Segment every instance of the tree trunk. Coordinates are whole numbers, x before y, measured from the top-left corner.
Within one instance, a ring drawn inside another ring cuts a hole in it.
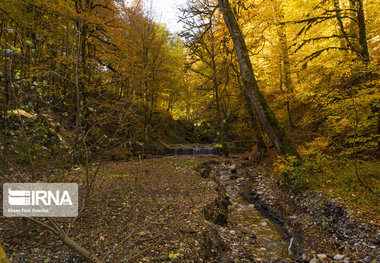
[[[356,27],[352,25],[353,21],[350,21],[349,28],[349,34],[347,34],[343,21],[342,16],[342,11],[341,7],[340,0],[334,0],[333,2],[335,10],[335,14],[337,21],[338,26],[341,33],[345,42],[345,43],[341,41],[341,46],[350,48],[351,51],[357,55],[358,55],[359,52],[356,45],[354,40],[350,40],[349,36],[351,35],[352,36],[357,34],[355,32],[354,34],[355,28]]]
[[[79,46],[82,40],[82,35],[80,22],[78,20],[77,25],[78,36],[77,57],[75,63],[75,96],[76,116],[76,130],[78,134],[79,134],[82,128],[81,117],[81,110],[82,112],[81,105],[81,87],[80,89],[81,84],[80,77],[79,78],[80,73],[80,69],[83,65],[80,60],[81,56],[81,47]]]
[[[341,15],[341,11],[340,4],[339,0],[334,0],[334,6],[336,10],[336,15],[338,22],[339,27],[346,41],[348,46],[358,57],[358,58],[366,63],[368,63],[370,60],[368,49],[366,33],[366,29],[364,9],[362,0],[349,0],[350,5],[350,9],[356,10],[356,16],[351,19],[349,23],[348,34],[344,28],[344,24]],[[350,41],[349,37],[352,37],[357,35],[358,41],[354,39]]]
[[[254,109],[263,127],[274,145],[276,150],[279,155],[290,155],[299,157],[295,146],[290,138],[285,131],[280,125],[272,110],[270,108],[263,95],[260,91],[254,75],[252,65],[249,57],[249,53],[242,33],[232,10],[228,0],[218,0],[220,8],[234,44],[236,54],[238,58],[244,91],[248,98],[251,105]]]
[[[85,248],[77,243],[72,239],[66,235],[59,235],[59,237],[63,243],[72,249],[81,256],[85,258],[88,262],[95,263],[103,263],[103,261],[99,259],[89,251]]]
[[[267,148],[258,123],[256,119],[254,111],[252,107],[249,103],[249,99],[244,94],[245,98],[245,106],[251,122],[251,126],[254,132],[255,136],[257,140],[257,152],[255,158],[255,162],[259,163],[263,158],[264,160],[264,156],[267,150]]]
[[[244,105],[248,115],[249,115],[251,127],[252,127],[255,137],[257,140],[257,153],[255,157],[255,162],[259,163],[264,157],[267,150],[267,147],[265,143],[264,139],[262,135],[261,129],[257,120],[256,115],[253,108],[250,103],[248,98],[245,93],[244,93],[241,85],[241,81],[239,76],[240,74],[239,70],[235,67],[233,63],[231,65],[236,74],[235,76],[238,84],[238,88],[242,91],[242,97],[244,100]]]
[[[294,130],[295,127],[293,122],[292,115],[291,104],[294,93],[294,89],[291,77],[290,62],[287,42],[287,38],[285,24],[281,22],[284,17],[281,2],[273,0],[275,25],[276,23],[278,38],[279,38],[281,66],[281,83],[280,87],[282,90],[282,84],[284,84],[285,88],[286,104],[288,113],[288,117],[290,125]]]
[[[217,125],[218,137],[218,141],[222,146],[222,151],[223,155],[227,157],[229,156],[229,152],[226,144],[225,139],[223,120],[220,103],[221,103],[220,99],[219,88],[219,83],[217,75],[217,68],[215,58],[216,56],[215,51],[215,47],[214,34],[211,29],[211,60],[212,76],[213,88],[215,97],[216,107],[216,115]]]
[[[361,50],[360,50],[362,57],[363,61],[367,62],[371,61],[370,60],[368,49],[366,31],[365,16],[364,12],[363,1],[361,0],[357,0],[358,10],[357,18],[358,22],[359,34],[359,42]]]

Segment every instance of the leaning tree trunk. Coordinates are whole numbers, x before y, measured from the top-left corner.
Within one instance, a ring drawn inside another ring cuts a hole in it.
[[[290,155],[299,157],[295,146],[290,138],[285,131],[280,125],[272,110],[270,108],[263,95],[260,91],[254,75],[252,65],[250,61],[249,54],[244,38],[233,12],[228,0],[218,0],[219,5],[233,41],[236,54],[238,58],[243,86],[243,88],[262,125],[269,137],[279,155]]]
[[[255,162],[259,163],[260,161],[264,159],[265,154],[267,150],[267,148],[259,126],[257,120],[256,120],[254,111],[252,107],[249,103],[249,99],[247,97],[246,100],[246,109],[249,115],[251,123],[251,126],[255,134],[255,136],[257,140],[257,152],[255,158]]]

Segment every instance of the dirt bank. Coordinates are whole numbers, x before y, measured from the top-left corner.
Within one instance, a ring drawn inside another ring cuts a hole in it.
[[[248,201],[252,203],[265,214],[276,221],[283,227],[284,231],[294,238],[292,249],[298,261],[303,262],[308,262],[314,258],[318,258],[320,262],[329,262],[333,261],[344,262],[380,262],[379,243],[380,245],[380,226],[373,223],[365,223],[353,218],[345,207],[317,192],[294,193],[287,188],[281,186],[279,179],[275,177],[264,173],[252,168],[244,168],[241,174],[246,174],[248,178],[242,194]],[[319,262],[315,260],[312,262]]]

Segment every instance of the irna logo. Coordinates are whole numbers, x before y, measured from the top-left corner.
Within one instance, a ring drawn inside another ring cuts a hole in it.
[[[78,185],[75,183],[5,183],[3,186],[3,215],[9,217],[43,217],[47,216],[52,217],[74,217],[78,216]]]
[[[19,190],[12,190],[10,187],[8,190],[8,203],[11,205],[24,205],[22,206],[29,205],[35,206],[44,205],[73,205],[72,201],[68,192],[69,191],[65,191],[61,192],[57,190],[58,191],[42,190],[33,190],[29,191]]]

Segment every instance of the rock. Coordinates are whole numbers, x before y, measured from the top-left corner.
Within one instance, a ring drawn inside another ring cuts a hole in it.
[[[237,172],[237,168],[236,164],[234,164],[230,165],[229,167],[227,167],[230,171],[232,174],[236,174]]]
[[[146,237],[150,235],[150,234],[151,233],[142,231],[137,234],[141,237]]]
[[[168,259],[168,255],[162,254],[164,255],[160,255],[159,260],[162,261],[166,261]]]
[[[220,258],[219,263],[233,263],[234,261],[232,258],[225,253],[224,252]]]
[[[373,240],[373,242],[375,245],[379,245],[380,243],[380,235],[376,236],[375,236]]]
[[[321,262],[342,262],[350,257],[349,261],[366,262],[371,262],[374,258],[378,258],[378,252],[380,244],[380,230],[377,232],[377,226],[372,223],[366,225],[352,217],[354,211],[350,211],[346,207],[335,201],[317,192],[295,193],[290,198],[288,190],[283,195],[275,193],[278,189],[274,188],[269,188],[259,174],[255,174],[249,187],[244,194],[248,201],[254,203],[257,208],[264,211],[274,218],[278,218],[290,234],[298,238],[295,250],[297,250],[301,247],[309,246],[318,251],[322,242],[326,250],[319,252],[327,254],[327,258],[320,255],[315,257]],[[298,255],[299,262],[309,262],[314,258],[306,252],[302,261]],[[348,249],[352,251],[359,251],[355,259],[349,256]],[[315,231],[322,231],[325,236],[322,240],[317,239],[319,235],[315,235]],[[309,228],[316,230],[314,231],[301,231]],[[340,252],[331,252],[338,248]],[[339,254],[345,252],[345,256]],[[270,204],[273,199],[273,205]],[[376,261],[380,263],[380,259]]]
[[[233,230],[232,229],[229,233],[232,235],[235,235],[237,233]]]
[[[216,227],[212,224],[208,223],[206,227],[202,233],[200,248],[200,254],[203,259],[206,260],[213,258],[218,258],[224,252],[228,249],[228,246],[219,234],[219,233]]]
[[[203,211],[205,219],[215,224],[223,226],[227,225],[228,213],[228,206],[232,204],[223,187],[219,185],[217,189],[218,194],[216,198],[210,203],[203,208]]]
[[[342,260],[345,256],[340,254],[336,254],[333,258],[335,260]]]
[[[319,260],[318,259],[314,257],[314,258],[309,261],[309,263],[319,263]]]
[[[202,163],[197,169],[200,174],[202,178],[209,178],[211,173],[212,169],[211,165],[214,163],[210,162],[204,162],[206,163]]]
[[[302,254],[301,259],[306,262],[307,262],[311,260],[311,256],[306,254]]]
[[[200,169],[200,174],[202,178],[206,178],[210,175],[211,169],[209,168],[204,168]]]
[[[327,259],[327,255],[325,254],[317,254],[317,258],[322,261],[326,261]]]

